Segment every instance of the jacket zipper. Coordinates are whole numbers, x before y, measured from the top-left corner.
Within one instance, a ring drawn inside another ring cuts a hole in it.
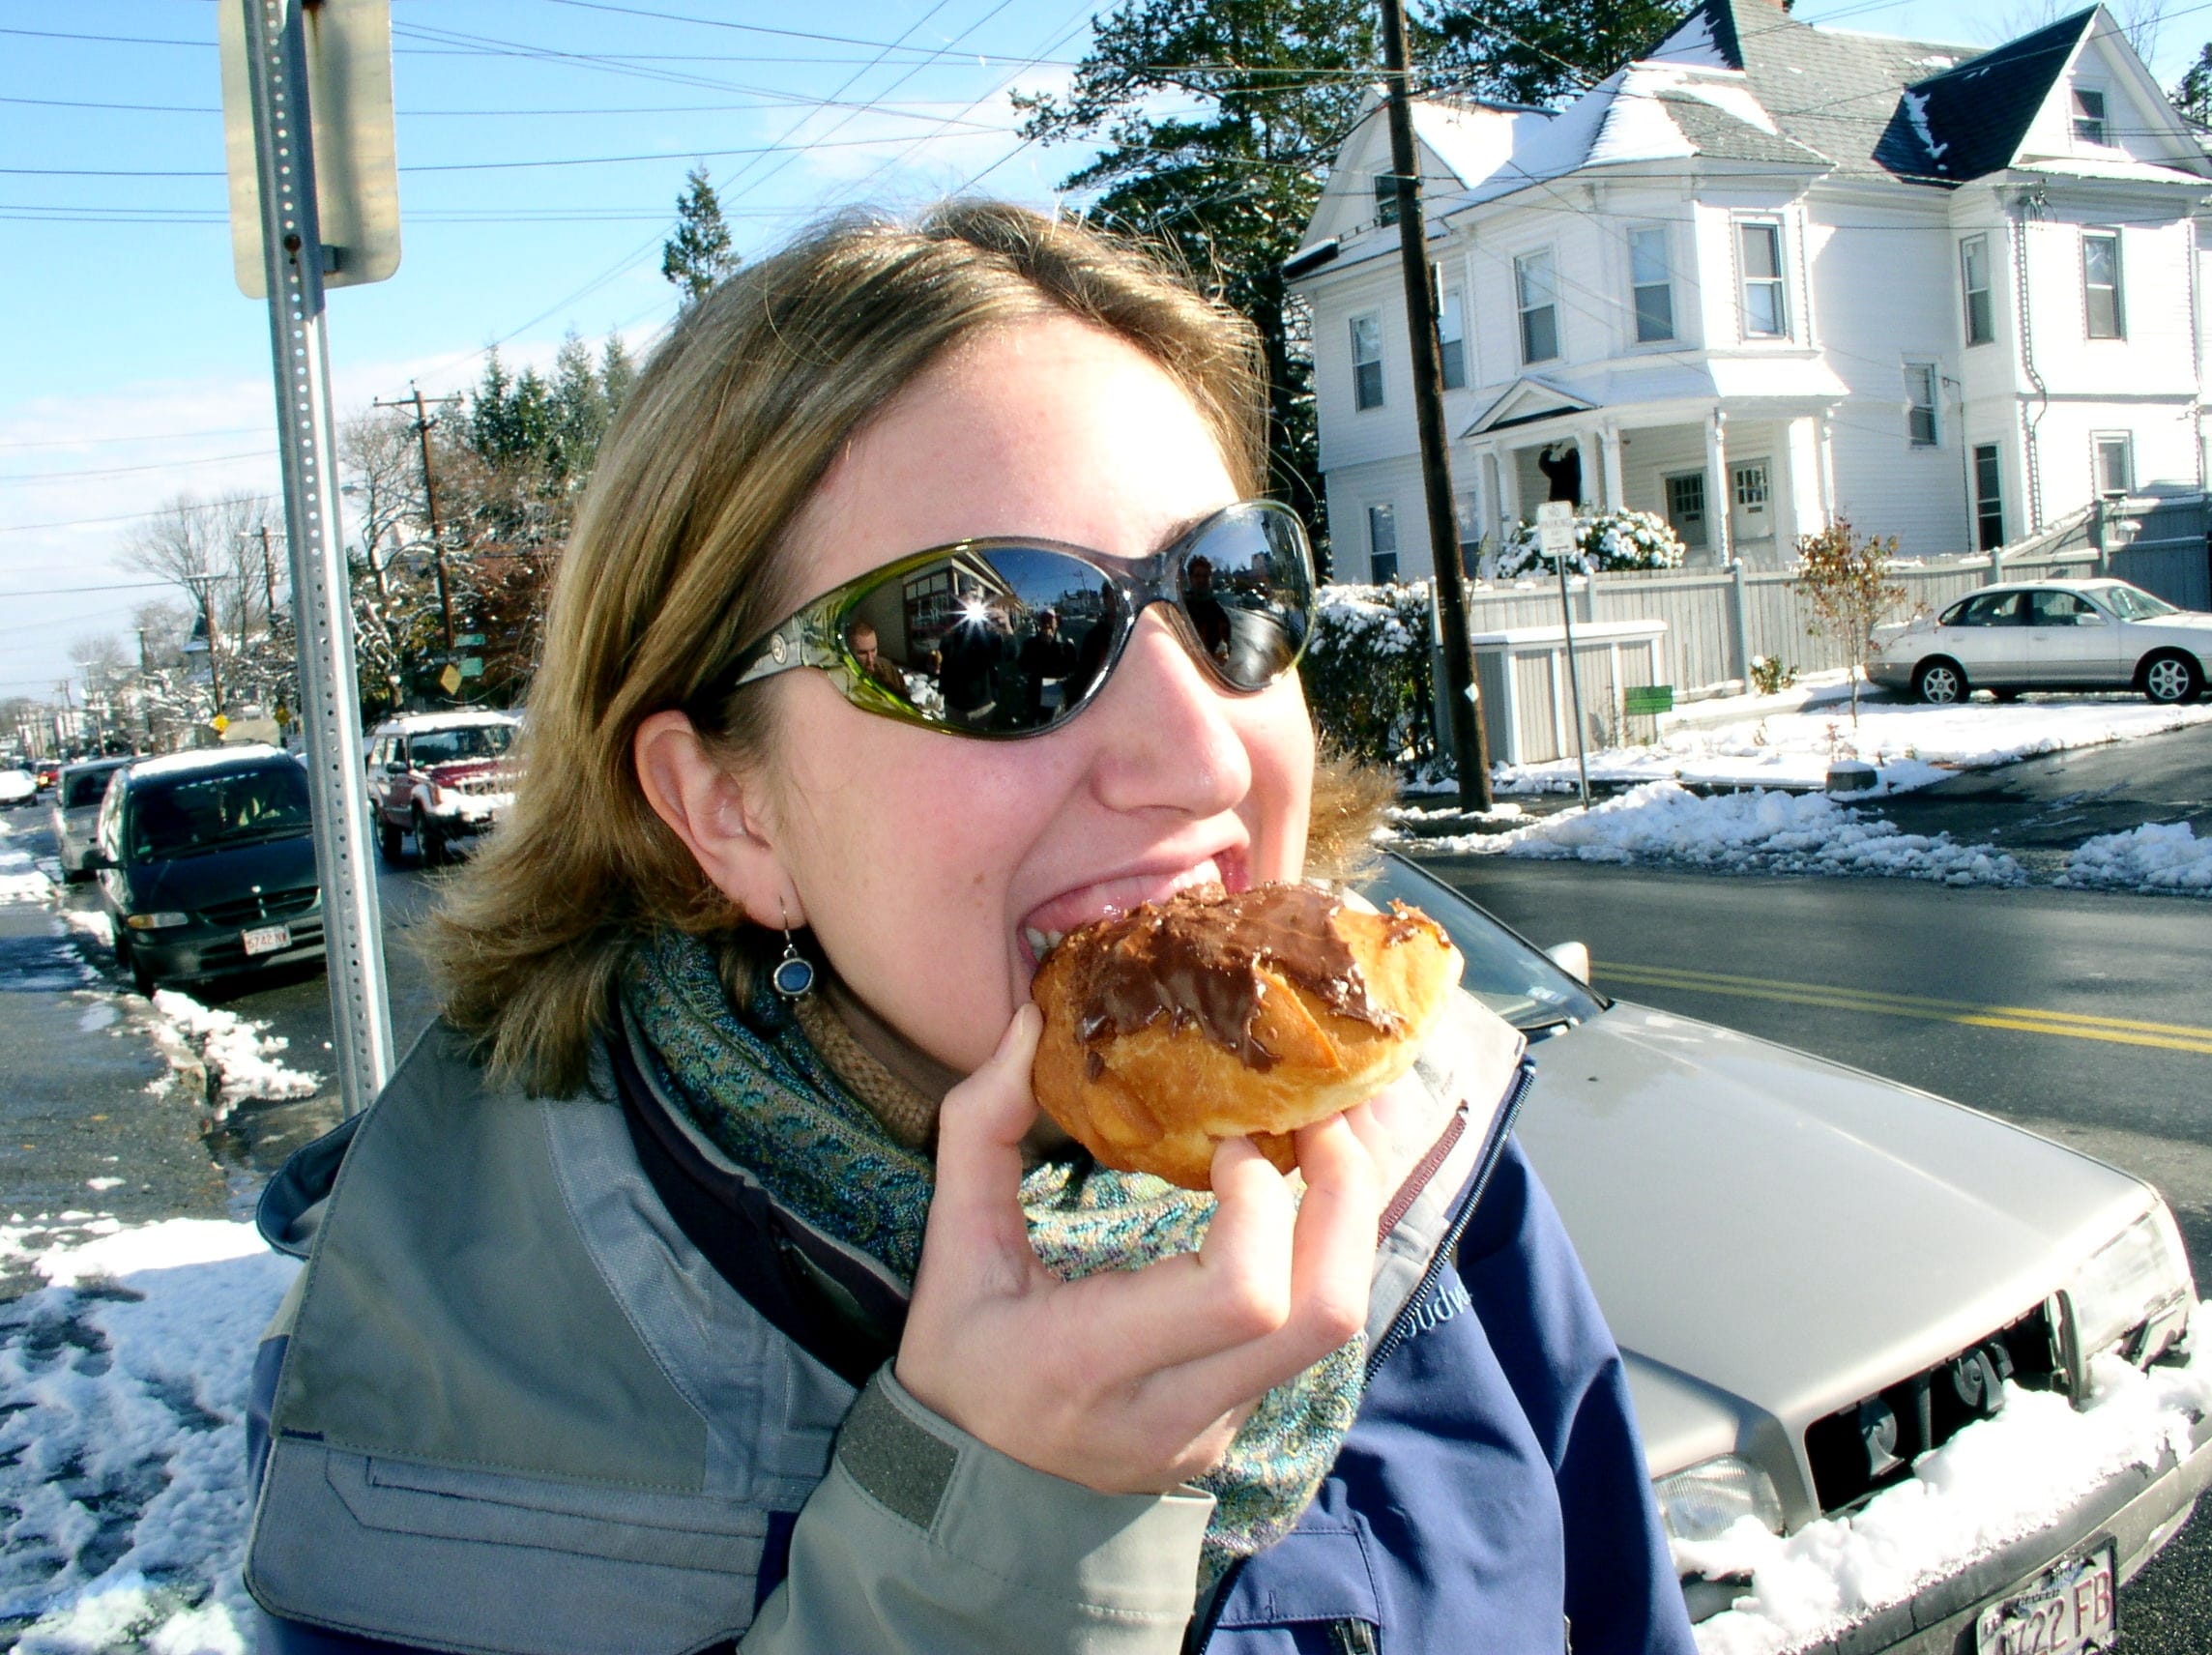
[[[1534,1076],[1533,1060],[1524,1056],[1496,1116],[1484,1156],[1475,1170],[1464,1206],[1434,1251],[1427,1268],[1367,1361],[1364,1378],[1370,1379],[1403,1341],[1412,1310],[1419,1304],[1447,1266],[1487,1188]],[[1248,1558],[1238,1558],[1226,1570],[1211,1593],[1204,1627],[1185,1644],[1188,1651],[1203,1651],[1209,1642],[1220,1613]]]

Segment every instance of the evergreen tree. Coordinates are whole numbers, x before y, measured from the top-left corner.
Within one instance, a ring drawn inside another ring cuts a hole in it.
[[[604,403],[610,420],[621,408],[626,400],[635,377],[635,364],[624,346],[619,334],[610,334],[602,346],[600,362],[600,377]]]
[[[664,244],[661,271],[665,278],[678,287],[680,306],[689,306],[739,266],[717,195],[703,164],[687,173],[685,191],[678,198],[678,229]]]
[[[1689,13],[1689,0],[1441,0],[1431,8],[1426,43],[1416,44],[1426,85],[1496,100],[1533,104],[1554,104],[1602,78],[1658,44]]]
[[[551,438],[547,455],[549,467],[561,479],[579,479],[589,475],[609,416],[605,388],[589,347],[572,328],[565,336],[556,357],[551,397]]]
[[[2200,127],[2212,127],[2212,42],[2201,47],[2199,56],[2169,94],[2169,101],[2186,119]]]

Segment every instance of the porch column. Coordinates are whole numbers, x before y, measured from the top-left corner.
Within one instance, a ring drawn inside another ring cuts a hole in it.
[[[1787,559],[1793,556],[1794,537],[1820,533],[1828,518],[1824,508],[1819,423],[1814,416],[1791,419],[1785,427],[1790,511],[1790,545],[1776,548]]]
[[[1593,431],[1577,430],[1573,439],[1580,463],[1580,498],[1577,503],[1578,508],[1586,509],[1600,505],[1598,498],[1601,464],[1595,441],[1599,433]]]
[[[1519,467],[1515,451],[1509,448],[1500,448],[1496,454],[1499,484],[1498,496],[1505,526],[1515,525],[1525,515],[1521,496]]]
[[[1834,435],[1834,410],[1825,410],[1819,416],[1818,432],[1819,455],[1820,500],[1824,525],[1839,514],[1835,469]]]
[[[1604,506],[1609,511],[1626,510],[1622,471],[1621,435],[1617,424],[1609,421],[1600,432],[1602,462]]]
[[[1731,501],[1725,452],[1726,413],[1716,406],[1704,425],[1706,508],[1708,544],[1724,566],[1734,561],[1731,529]]]
[[[1502,469],[1498,446],[1494,443],[1485,446],[1480,451],[1480,473],[1484,487],[1483,497],[1488,506],[1494,549],[1500,544],[1511,526],[1501,481]]]

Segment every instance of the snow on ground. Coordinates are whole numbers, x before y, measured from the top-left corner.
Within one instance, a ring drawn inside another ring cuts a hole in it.
[[[153,997],[154,1008],[172,1030],[177,1042],[196,1053],[217,1084],[217,1096],[222,1112],[243,1099],[278,1100],[315,1095],[321,1085],[319,1076],[287,1067],[277,1059],[288,1046],[288,1038],[266,1034],[267,1022],[248,1020],[227,1010],[210,1007],[176,990],[159,989]],[[181,1051],[171,1047],[171,1064],[176,1064]]]
[[[2076,849],[2057,884],[2081,887],[2146,889],[2212,895],[2212,838],[2197,838],[2189,823],[2145,824],[2132,830],[2091,838]]]
[[[1697,1626],[1700,1655],[1771,1655],[1829,1638],[1997,1548],[2047,1526],[2104,1481],[2130,1466],[2159,1466],[2168,1455],[2187,1457],[2192,1416],[2212,1412],[2212,1301],[2205,1301],[2193,1316],[2192,1361],[2144,1373],[2109,1354],[2092,1367],[2092,1403],[2079,1412],[2062,1396],[2007,1385],[2004,1410],[1965,1430],[1915,1465],[1911,1479],[1884,1492],[1849,1517],[1819,1520],[1788,1538],[1776,1537],[1748,1518],[1712,1543],[1674,1543],[1676,1565],[1714,1578],[1747,1574],[1753,1582],[1736,1607]]]
[[[0,843],[0,904],[32,903],[44,902],[52,894],[53,885],[46,875],[36,866],[30,853],[9,848]],[[0,842],[8,836],[8,830],[4,823],[0,823]]]
[[[2037,696],[2007,705],[1981,702],[1944,709],[1863,696],[1855,728],[1838,683],[1823,683],[1810,702],[1803,695],[1740,697],[1688,704],[1662,721],[1653,745],[1605,747],[1586,755],[1592,783],[1635,783],[1668,777],[1693,785],[1819,789],[1832,760],[1856,758],[1877,768],[1879,792],[1897,793],[1930,785],[1961,769],[1986,768],[2053,751],[2132,740],[2212,721],[2212,702],[2168,708],[2124,696]],[[1495,769],[1494,784],[1504,792],[1567,791],[1577,786],[1577,763],[1571,754],[1560,760]]]
[[[244,1410],[254,1345],[298,1266],[265,1248],[249,1225],[182,1219],[128,1230],[95,1219],[112,1233],[44,1254],[37,1266],[51,1285],[0,1309],[0,1623],[20,1627],[12,1646],[24,1655],[68,1655],[128,1647],[164,1655],[241,1655],[251,1646],[252,1611],[238,1575],[247,1512]]]
[[[1607,862],[1660,861],[1732,872],[1908,877],[1957,885],[2021,886],[2027,877],[2014,858],[1986,845],[1961,845],[1948,837],[1903,833],[1893,823],[1848,808],[1824,795],[1764,791],[1702,797],[1670,780],[1661,779],[1584,809],[1568,810],[1500,833],[1476,833],[1421,841],[1423,853],[1484,854]]]

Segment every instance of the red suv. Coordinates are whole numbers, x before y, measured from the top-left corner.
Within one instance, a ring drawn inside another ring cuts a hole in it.
[[[380,851],[387,862],[401,862],[404,838],[413,835],[416,855],[424,865],[443,864],[458,840],[485,831],[511,803],[516,775],[510,757],[520,721],[510,714],[495,711],[411,713],[381,724],[370,736],[366,761],[367,785]]]

